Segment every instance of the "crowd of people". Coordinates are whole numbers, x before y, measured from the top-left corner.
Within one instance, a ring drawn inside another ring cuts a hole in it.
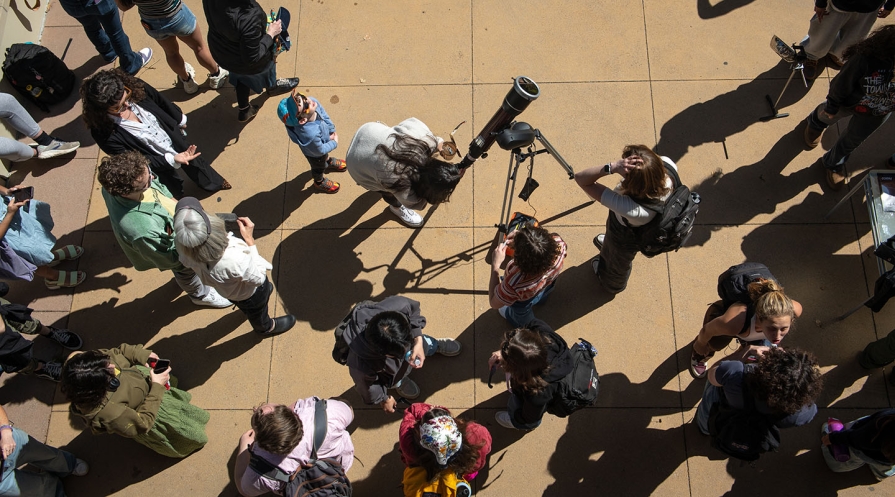
[[[257,252],[252,219],[236,216],[234,234],[222,218],[205,210],[198,199],[185,196],[179,169],[202,189],[212,192],[233,188],[186,138],[187,114],[135,74],[152,57],[152,49],[132,51],[117,12],[136,6],[146,32],[160,44],[178,83],[188,95],[199,91],[194,68],[180,56],[178,40],[187,45],[208,73],[208,87],[219,90],[228,80],[236,88],[238,121],[247,122],[258,112],[249,102],[250,92],[290,93],[277,106],[278,116],[310,165],[314,190],[334,195],[341,187],[324,173],[345,171],[361,188],[378,193],[402,224],[419,229],[425,221],[419,210],[448,201],[467,170],[441,155],[445,142],[415,117],[390,126],[377,121],[364,124],[355,133],[342,159],[330,155],[339,145],[336,126],[317,98],[297,92],[298,78],[277,78],[275,61],[283,21],[270,19],[256,0],[203,0],[209,30],[207,43],[192,11],[180,0],[100,0],[87,3],[61,0],[65,11],[82,23],[89,39],[107,63],[119,59],[119,68],[100,71],[81,82],[80,93],[84,123],[104,153],[97,175],[115,238],[134,269],[172,271],[176,282],[197,306],[240,309],[259,338],[287,333],[296,323],[295,315],[269,316],[271,263]],[[734,286],[707,309],[702,326],[692,343],[689,372],[705,384],[694,422],[717,449],[748,461],[780,444],[779,429],[805,425],[813,421],[824,380],[814,354],[781,344],[804,310],[763,265],[746,262],[720,275]],[[78,334],[39,323],[28,308],[0,298],[0,363],[4,370],[60,382],[72,414],[94,433],[116,433],[171,458],[184,458],[206,445],[209,412],[191,404],[191,394],[180,389],[169,362],[140,344],[82,351],[83,341]],[[466,488],[487,463],[493,441],[483,424],[456,417],[445,407],[413,402],[422,392],[410,375],[437,355],[452,357],[462,353],[460,341],[423,334],[427,322],[417,301],[396,294],[381,300],[357,302],[335,330],[334,360],[346,366],[361,402],[392,413],[406,403],[398,437],[406,496]],[[568,247],[560,235],[530,222],[507,234],[492,250],[488,303],[511,327],[488,360],[489,371],[504,370],[507,408],[495,413],[495,422],[506,430],[536,430],[546,414],[565,416],[557,407],[578,364],[576,351],[557,330],[535,316],[534,306],[545,305],[560,278]],[[825,101],[806,119],[805,144],[816,147],[825,127],[848,115],[852,119],[831,150],[820,160],[831,188],[845,183],[847,157],[895,111],[895,26],[885,26],[868,35],[875,17],[887,17],[895,0],[816,0],[816,15],[803,42],[814,70],[822,58],[841,68]],[[282,494],[311,461],[324,460],[343,475],[352,467],[355,449],[348,430],[356,412],[345,398],[308,397],[289,405],[265,403],[254,409],[248,430],[239,440],[233,480],[241,495]],[[646,227],[658,221],[672,192],[683,185],[675,163],[645,145],[631,143],[613,162],[580,170],[574,178],[583,193],[609,210],[605,232],[595,235],[594,283],[610,296],[625,291]],[[47,290],[77,286],[87,278],[85,272],[55,269],[56,264],[81,258],[85,249],[75,245],[57,247],[48,205],[32,198],[17,199],[22,185],[0,188],[0,276],[13,279],[44,278]],[[4,460],[0,495],[65,495],[60,477],[87,474],[88,464],[65,451],[44,445],[15,428],[0,406],[0,446]],[[849,471],[866,464],[879,480],[895,474],[895,410],[889,409],[845,423],[830,417],[820,428],[822,457],[833,471]],[[11,95],[0,94],[0,116],[37,144],[0,139],[0,156],[16,161],[50,158],[75,151],[80,145],[47,135]],[[895,362],[895,330],[867,347],[859,359],[863,368],[879,368]],[[41,335],[72,351],[63,362],[34,358],[30,341],[20,334]],[[748,420],[756,436],[755,447],[731,428]],[[44,470],[38,475],[17,469],[27,462]],[[621,178],[613,188],[599,182],[612,174]],[[715,353],[732,348],[732,353],[710,365]]]

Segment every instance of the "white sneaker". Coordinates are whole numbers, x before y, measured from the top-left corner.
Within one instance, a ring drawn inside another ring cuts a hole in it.
[[[188,74],[189,79],[185,81],[178,76],[177,79],[182,83],[185,93],[190,94],[195,94],[199,89],[199,85],[195,81],[195,70],[189,63],[185,63],[185,69]]]
[[[209,293],[204,298],[200,299],[190,297],[192,301],[195,305],[212,307],[215,308],[226,308],[233,305],[230,301],[221,296],[214,288],[210,288]]]
[[[139,56],[140,55],[142,63],[141,62],[141,67],[145,67],[147,63],[151,60],[153,52],[151,48],[147,47],[138,51]]]
[[[505,428],[512,429],[517,429],[512,423],[511,418],[508,411],[498,411],[495,415],[495,419],[497,423]]]
[[[84,460],[80,459],[76,459],[76,464],[71,474],[74,476],[84,476],[88,473],[89,469],[89,465]]]
[[[37,157],[40,159],[46,159],[73,152],[79,148],[80,144],[79,142],[65,142],[55,139],[48,145],[38,145],[37,148],[38,153]]]
[[[423,222],[422,216],[413,210],[404,206],[396,207],[390,205],[389,208],[394,214],[398,216],[403,223],[410,227],[415,228],[422,226]]]
[[[225,69],[219,66],[219,72],[217,76],[208,75],[208,81],[210,89],[221,89],[226,83],[230,72]]]

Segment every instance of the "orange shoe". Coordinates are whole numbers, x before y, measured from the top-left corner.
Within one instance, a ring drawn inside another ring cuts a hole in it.
[[[344,172],[347,168],[347,164],[344,159],[328,158],[326,162],[327,166],[326,171],[331,172]]]
[[[340,184],[331,180],[327,178],[323,178],[322,182],[314,182],[314,188],[322,192],[326,193],[333,194],[338,192],[340,188]]]

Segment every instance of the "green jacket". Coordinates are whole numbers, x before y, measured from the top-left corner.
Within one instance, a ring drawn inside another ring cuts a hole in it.
[[[88,411],[84,411],[71,404],[70,409],[73,414],[85,420],[93,433],[114,433],[130,438],[147,433],[155,422],[166,388],[160,384],[151,382],[150,378],[135,366],[144,366],[151,352],[140,345],[123,344],[116,348],[99,350],[110,356],[111,360],[121,371],[118,377],[121,385],[113,392],[107,392],[106,397],[100,405]]]
[[[173,228],[173,219],[167,210],[158,202],[150,203],[138,202],[122,197],[112,196],[103,187],[102,194],[106,204],[115,236],[126,255],[136,270],[142,271],[154,268],[161,270],[181,270],[185,267],[180,262],[174,243]],[[170,197],[170,191],[156,179],[152,179],[151,187]]]

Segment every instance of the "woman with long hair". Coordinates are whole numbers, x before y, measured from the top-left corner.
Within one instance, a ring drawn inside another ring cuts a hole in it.
[[[865,465],[869,466],[873,475],[880,481],[895,474],[895,409],[886,409],[844,424],[834,418],[830,418],[822,427],[821,451],[828,466],[835,472],[845,472],[854,470]]]
[[[485,465],[487,457],[491,450],[491,436],[487,429],[479,423],[466,421],[452,416],[447,408],[421,403],[415,403],[405,410],[399,433],[402,460],[406,466],[404,474],[404,495],[418,495],[417,490],[438,479],[452,479],[472,480]]]
[[[231,186],[201,155],[195,145],[188,144],[184,131],[187,126],[187,117],[180,108],[164,97],[149,84],[118,69],[101,71],[83,81],[80,91],[83,109],[83,118],[100,148],[108,155],[120,154],[128,151],[137,151],[149,160],[151,171],[169,190],[177,199],[183,196],[183,182],[176,170],[181,168],[198,186],[207,191],[229,190]]]
[[[559,382],[574,369],[573,357],[564,339],[541,320],[535,319],[522,328],[506,331],[500,350],[494,351],[489,359],[489,368],[502,367],[506,374],[507,386],[510,393],[507,410],[497,412],[495,418],[498,424],[507,428],[532,430],[540,425],[544,413],[548,412],[559,386]]]
[[[657,214],[651,207],[662,206],[675,187],[681,184],[676,165],[668,157],[660,157],[644,145],[629,145],[624,148],[621,159],[601,166],[595,166],[576,173],[575,178],[578,185],[593,199],[598,201],[610,210],[606,224],[606,233],[597,235],[593,241],[600,253],[591,261],[594,271],[603,288],[610,293],[617,294],[625,289],[631,273],[633,260],[639,251],[635,229],[645,225],[654,219]],[[611,174],[619,174],[623,179],[613,190],[599,183],[598,179]]]
[[[177,388],[177,379],[172,376],[170,366],[160,373],[153,369],[159,359],[158,355],[140,345],[123,344],[116,348],[78,352],[69,356],[62,368],[62,391],[70,402],[70,413],[84,421],[94,434],[111,433],[130,438],[162,455],[177,458],[182,458],[203,447],[208,440],[204,430],[210,413],[190,404],[191,394]]]
[[[735,338],[741,342],[744,347],[751,343],[778,346],[791,329],[795,321],[802,313],[802,305],[785,294],[782,287],[776,281],[762,278],[748,285],[750,304],[736,303],[724,310],[721,300],[713,303],[706,312],[703,325],[694,341],[691,356],[690,374],[695,378],[704,378],[707,372],[707,362],[716,352],[724,349]]]
[[[845,166],[851,153],[888,119],[895,105],[895,25],[886,25],[877,29],[866,39],[847,48],[843,54],[844,66],[831,82],[827,98],[808,116],[804,134],[806,145],[812,149],[818,146],[825,128],[845,117],[851,116],[845,130],[841,132],[835,144],[815,164],[824,168],[827,184],[834,190],[840,190],[844,184],[848,174]],[[889,168],[895,168],[895,155],[888,160]]]
[[[127,11],[136,5],[143,26],[149,36],[155,39],[164,50],[168,65],[174,71],[187,94],[194,94],[199,90],[199,86],[195,81],[195,72],[192,66],[184,61],[180,53],[178,39],[192,50],[200,64],[209,71],[207,80],[211,89],[219,89],[226,83],[228,71],[220,67],[213,58],[194,14],[181,0],[115,0],[122,11]]]
[[[390,210],[406,225],[413,228],[422,226],[423,218],[416,210],[424,209],[429,204],[436,205],[448,201],[464,173],[458,166],[435,157],[442,148],[444,140],[434,135],[425,124],[415,118],[410,118],[391,128],[379,122],[366,123],[357,131],[346,153],[349,174],[361,186],[368,190],[380,193]]]

